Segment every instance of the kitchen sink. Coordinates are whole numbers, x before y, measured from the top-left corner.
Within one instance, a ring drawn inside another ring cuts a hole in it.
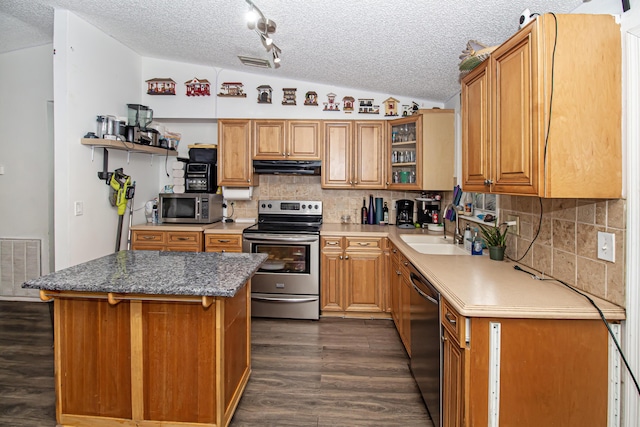
[[[406,242],[411,248],[422,254],[443,255],[470,255],[470,253],[464,250],[462,246],[458,245],[454,245],[452,237],[445,239],[441,236],[412,234],[404,234],[399,237]]]

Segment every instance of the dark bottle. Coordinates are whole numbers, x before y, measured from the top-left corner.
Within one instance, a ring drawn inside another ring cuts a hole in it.
[[[363,206],[361,210],[361,223],[364,224],[368,224],[368,213],[366,205],[366,199],[363,198]]]
[[[383,213],[383,224],[389,224],[389,213],[388,209],[387,202],[384,202]]]
[[[375,208],[373,199],[373,195],[370,195],[369,205],[368,216],[368,224],[375,224]]]

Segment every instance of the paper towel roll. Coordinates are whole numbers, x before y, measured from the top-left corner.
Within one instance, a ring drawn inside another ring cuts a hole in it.
[[[185,175],[185,171],[183,170],[175,170],[175,168],[172,172],[172,176],[175,178],[183,178]]]
[[[184,186],[185,184],[185,179],[183,178],[173,178],[173,185]]]
[[[223,186],[222,189],[223,198],[227,200],[251,200],[252,193],[253,187],[239,188],[232,188]]]
[[[172,168],[174,170],[181,170],[185,168],[185,163],[181,161],[175,161],[174,163],[173,161]]]
[[[185,193],[185,186],[183,185],[174,185],[173,190],[174,193],[179,193],[177,194]]]

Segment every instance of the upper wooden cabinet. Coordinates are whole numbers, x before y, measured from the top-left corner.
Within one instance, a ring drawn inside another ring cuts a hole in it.
[[[239,120],[219,120],[218,125],[218,165],[217,169],[219,186],[240,187],[255,186],[259,184],[259,176],[254,174],[251,157],[251,121],[247,119],[241,119]]]
[[[395,120],[389,121],[388,170],[387,185],[389,189],[408,190],[431,190],[450,191],[454,185],[454,151],[455,147],[454,124],[454,110],[433,109],[429,110],[419,110],[419,114]]]
[[[320,121],[288,120],[253,120],[253,127],[254,140],[253,149],[253,160],[320,160]]]
[[[350,188],[381,189],[386,187],[385,180],[386,151],[385,144],[385,121],[326,121],[324,125],[324,144],[323,151],[322,188]]]
[[[462,125],[463,190],[537,196],[551,198],[620,198],[622,189],[621,126],[621,52],[620,29],[612,15],[556,15],[546,14],[539,17],[496,49],[485,63],[463,79],[461,95]]]

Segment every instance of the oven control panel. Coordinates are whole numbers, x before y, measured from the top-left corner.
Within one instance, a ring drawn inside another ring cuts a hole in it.
[[[322,215],[322,201],[301,201],[267,200],[260,200],[258,206],[258,214],[280,214],[303,215]]]

